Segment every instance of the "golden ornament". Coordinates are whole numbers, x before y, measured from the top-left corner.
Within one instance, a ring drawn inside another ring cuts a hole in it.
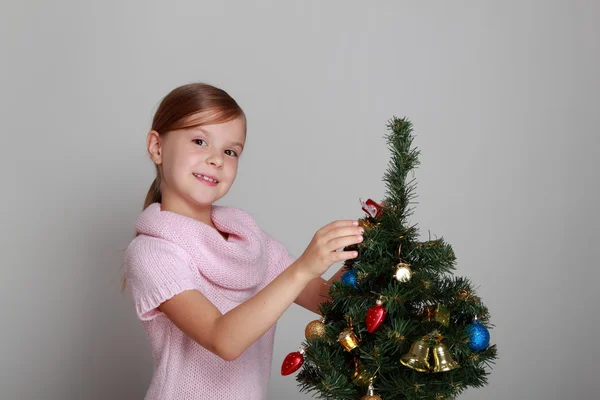
[[[313,321],[312,321],[306,326],[305,331],[305,336],[307,340],[318,338],[324,338],[325,336],[325,324],[320,320],[315,320]]]
[[[351,327],[347,327],[338,335],[338,342],[344,347],[345,351],[350,351],[357,347],[358,347],[359,340],[353,331]]]
[[[437,322],[442,325],[448,327],[450,319],[450,313],[448,309],[444,306],[440,304],[436,304],[438,305],[425,306],[425,313],[424,322]]]
[[[416,340],[411,346],[409,352],[401,357],[400,362],[404,365],[417,371],[422,372],[429,372],[431,368],[429,361],[429,353],[430,349],[426,342],[422,340]]]
[[[352,380],[355,385],[363,387],[368,385],[369,384],[371,380],[371,376],[369,374],[364,371],[361,371],[357,373],[359,374],[354,374],[356,375]]]
[[[375,227],[375,224],[372,222],[368,220],[364,219],[359,219],[358,221],[360,226],[365,229],[365,231],[372,229]]]
[[[400,282],[402,283],[407,282],[412,278],[412,271],[410,268],[410,264],[404,263],[401,262],[396,265],[396,270],[394,274],[395,279]]]
[[[367,395],[364,396],[360,399],[363,400],[382,400],[382,399],[379,395],[375,395],[374,392],[374,388],[371,381],[371,383],[369,385]]]
[[[368,385],[372,382],[372,377],[364,371],[363,367],[359,360],[356,357],[354,360],[355,370],[351,378],[355,385],[363,387]]]
[[[442,343],[439,343],[433,347],[434,366],[433,372],[446,372],[454,369],[459,368],[459,364],[455,361],[454,361],[450,352],[446,345]]]

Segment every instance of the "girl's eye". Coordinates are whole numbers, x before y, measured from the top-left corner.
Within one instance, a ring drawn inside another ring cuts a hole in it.
[[[192,142],[201,146],[203,142],[206,146],[206,141],[202,139],[193,139]],[[238,157],[238,155],[235,151],[231,150],[225,150],[226,154],[227,154],[234,157]],[[228,152],[230,153],[227,153]]]

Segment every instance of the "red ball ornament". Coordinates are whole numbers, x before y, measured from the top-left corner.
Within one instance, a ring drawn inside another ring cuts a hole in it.
[[[375,306],[371,307],[368,311],[366,315],[366,325],[368,333],[372,333],[379,328],[384,321],[387,313],[385,309],[382,305],[381,299],[378,299]]]
[[[299,369],[302,365],[304,361],[303,353],[304,355],[304,349],[300,349],[300,351],[294,352],[287,355],[282,364],[281,369],[281,374],[284,376],[290,375]]]

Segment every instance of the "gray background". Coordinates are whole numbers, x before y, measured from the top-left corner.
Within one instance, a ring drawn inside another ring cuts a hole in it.
[[[127,296],[119,293],[122,256],[155,170],[145,154],[145,138],[156,104],[172,87],[199,80],[224,88],[244,107],[249,119],[247,149],[241,161],[238,179],[221,204],[238,206],[253,214],[261,226],[287,245],[291,254],[300,255],[316,230],[332,220],[362,217],[358,197],[381,199],[386,191],[381,178],[390,159],[383,137],[387,120],[395,115],[413,120],[422,165],[417,171],[419,203],[411,220],[419,224],[421,234],[442,236],[453,245],[458,258],[458,274],[470,277],[490,310],[500,357],[485,389],[470,389],[461,399],[598,399],[599,383],[597,231],[599,190],[599,137],[600,5],[595,1],[518,1],[360,2],[338,1],[183,2],[113,1],[3,1],[0,11],[0,106],[2,129],[2,273],[0,295],[3,311],[0,335],[0,399],[141,399],[151,376],[152,360],[145,334],[135,317]],[[278,324],[270,389],[271,399],[304,399],[292,377],[279,376],[281,361],[302,342],[305,326],[315,315],[293,304]]]

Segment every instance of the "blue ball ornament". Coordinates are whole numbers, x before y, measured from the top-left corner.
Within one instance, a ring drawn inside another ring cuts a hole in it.
[[[359,288],[358,284],[357,283],[357,274],[355,270],[349,270],[343,274],[341,279],[344,284],[352,286],[358,290]]]
[[[490,334],[487,328],[476,320],[465,328],[469,337],[468,347],[473,351],[481,351],[487,348],[489,344],[490,340]]]

